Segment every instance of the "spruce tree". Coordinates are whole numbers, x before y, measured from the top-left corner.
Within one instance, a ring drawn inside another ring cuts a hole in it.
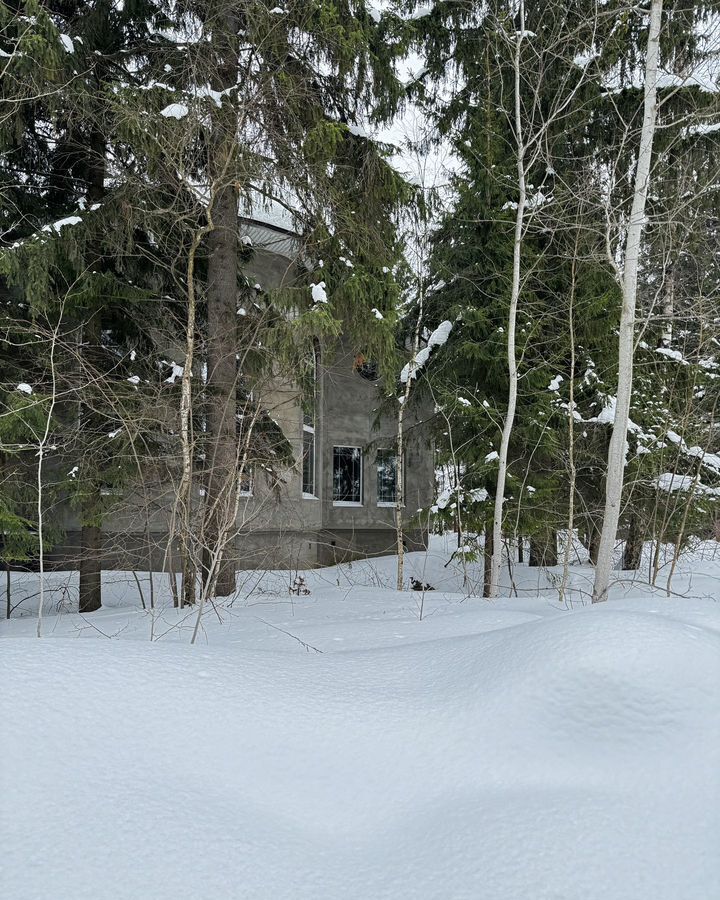
[[[400,252],[392,216],[407,189],[400,177],[388,166],[378,145],[364,134],[363,122],[382,121],[395,109],[401,91],[391,66],[392,54],[384,42],[386,27],[360,3],[289,3],[282,9],[269,3],[191,3],[177,6],[174,29],[183,39],[184,61],[146,91],[176,141],[156,141],[138,132],[138,146],[150,146],[155,168],[164,176],[181,169],[187,177],[178,179],[178,188],[204,195],[196,205],[197,226],[208,230],[197,250],[197,275],[203,288],[199,324],[207,354],[207,408],[204,459],[203,594],[227,595],[234,590],[234,554],[238,448],[235,428],[237,392],[247,374],[236,369],[239,344],[237,295],[248,287],[244,271],[252,250],[239,244],[238,211],[276,202],[290,209],[307,264],[300,282],[265,298],[267,319],[274,327],[263,332],[263,343],[291,356],[293,340],[338,331],[334,323],[342,320],[368,354],[391,345],[391,314],[383,328],[363,312],[379,306],[390,311],[397,291],[391,272]],[[311,286],[323,280],[330,303],[325,310],[312,303]],[[176,146],[185,147],[186,159],[177,166]],[[295,310],[287,323],[285,310]]]
[[[129,317],[127,305],[147,298],[123,263],[124,214],[117,193],[117,172],[112,172],[113,91],[127,79],[142,51],[147,49],[148,28],[155,13],[153,4],[140,2],[121,9],[111,2],[69,4],[48,2],[23,4],[14,10],[4,5],[6,53],[4,87],[6,116],[2,123],[3,159],[2,163],[4,244],[1,269],[19,308],[28,308],[27,334],[37,333],[42,321],[60,346],[52,372],[45,371],[39,388],[52,391],[58,412],[53,428],[55,457],[48,460],[56,485],[66,470],[73,474],[63,488],[78,510],[82,529],[80,559],[80,611],[93,611],[101,604],[100,584],[103,496],[127,472],[116,445],[109,451],[107,434],[116,435],[118,410],[128,393],[134,401],[141,379],[127,354],[133,344],[138,348],[147,320],[142,313]]]

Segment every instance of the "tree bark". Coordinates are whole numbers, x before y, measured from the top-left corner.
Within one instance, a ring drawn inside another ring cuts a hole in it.
[[[590,560],[593,565],[597,565],[600,546],[600,539],[601,533],[599,528],[595,522],[590,522],[588,530],[587,547]]]
[[[575,403],[575,375],[576,359],[574,325],[574,306],[576,286],[576,271],[579,242],[579,232],[576,232],[571,267],[571,281],[569,298],[568,325],[570,344],[570,357],[568,415],[568,472],[569,476],[568,493],[568,514],[566,536],[563,557],[563,569],[559,593],[559,602],[564,604],[570,573],[570,564],[574,538],[575,494],[577,478],[577,470],[575,462],[575,431],[574,427]]]
[[[516,353],[516,328],[517,312],[520,290],[520,271],[526,198],[525,153],[523,138],[521,106],[521,44],[525,34],[524,17],[524,1],[520,0],[520,27],[517,31],[514,64],[514,104],[516,151],[517,157],[518,197],[514,237],[511,294],[507,325],[507,354],[509,386],[508,391],[508,403],[498,455],[498,473],[494,505],[492,554],[490,571],[489,596],[494,597],[498,595],[502,550],[502,529],[509,446],[512,433],[517,402],[518,376]]]
[[[660,346],[666,348],[670,348],[672,343],[673,338],[675,281],[673,264],[671,264],[666,274],[666,282],[665,291],[663,299],[663,322]]]
[[[210,169],[216,192],[213,210],[213,228],[208,237],[207,330],[207,425],[209,440],[205,505],[206,515],[203,552],[206,588],[217,596],[228,596],[236,591],[236,561],[234,551],[236,523],[228,520],[233,514],[236,488],[238,445],[236,420],[237,404],[237,308],[239,252],[238,231],[238,189],[234,173],[236,157],[236,110],[231,98],[223,98],[222,107],[213,113],[213,141],[210,151]],[[214,30],[212,38],[218,62],[217,86],[221,91],[236,87],[238,65],[238,18],[230,16]]]
[[[532,536],[530,540],[529,566],[534,567],[547,567],[558,565],[557,543],[557,531],[552,529],[547,532]]]
[[[101,573],[102,569],[102,540],[101,511],[102,499],[100,485],[95,482],[84,497],[82,506],[81,553],[79,568],[79,612],[97,611],[102,605]],[[90,204],[100,202],[105,193],[106,142],[103,134],[95,130],[91,135],[89,150],[87,200]],[[89,358],[91,364],[101,344],[101,326],[100,311],[89,317],[82,330],[83,344],[82,352]],[[93,413],[86,410],[85,414],[81,413],[81,419],[86,417],[91,427],[93,423]]]
[[[96,481],[90,481],[83,495],[81,513],[81,529],[79,571],[79,612],[91,612],[100,609],[102,605],[101,573],[102,569],[102,541],[101,510],[102,498],[100,486]],[[90,319],[83,329],[83,346],[81,351],[90,362],[89,368],[92,369],[92,361],[100,341],[100,323],[98,314]],[[83,405],[80,414],[80,425],[91,431],[97,428],[97,417]]]
[[[79,568],[79,612],[83,613],[95,611],[101,608],[102,538],[102,528],[98,525],[82,525],[81,540],[81,554]]]
[[[629,522],[627,536],[624,547],[622,567],[625,570],[636,570],[640,568],[644,541],[644,535],[640,525],[640,521],[636,515],[632,515]]]
[[[614,420],[608,453],[604,517],[593,589],[593,604],[607,599],[623,489],[626,446],[633,380],[634,333],[640,249],[649,184],[653,142],[657,115],[657,77],[663,0],[652,0],[645,70],[644,111],[631,212],[627,230],[622,285],[622,306],[619,330],[618,388]]]
[[[404,480],[404,467],[403,463],[404,443],[404,415],[409,395],[410,378],[408,378],[403,398],[398,410],[397,427],[396,491],[396,500],[394,512],[395,520],[397,561],[396,588],[399,592],[404,589],[404,545],[403,514],[404,494],[403,490]]]
[[[492,576],[492,569],[491,562],[493,555],[493,549],[494,533],[491,522],[485,529],[485,541],[483,563],[484,576],[483,593],[483,597],[488,598],[495,596],[492,592],[492,586],[491,582]]]

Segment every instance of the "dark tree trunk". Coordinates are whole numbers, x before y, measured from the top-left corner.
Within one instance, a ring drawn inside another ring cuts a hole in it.
[[[102,545],[101,508],[102,498],[100,486],[97,480],[90,478],[86,483],[82,497],[81,514],[81,541],[79,567],[79,612],[91,612],[100,609],[102,604],[101,574],[102,570]],[[94,359],[100,340],[99,316],[95,315],[86,325],[83,330],[83,345],[81,351],[88,362],[90,372],[94,367]],[[80,413],[80,423],[83,430],[90,434],[98,428],[97,416],[83,404]]]
[[[529,566],[534,567],[547,567],[558,565],[557,543],[557,530],[551,529],[546,532],[531,536],[530,541]]]
[[[627,536],[624,547],[622,566],[623,570],[636,570],[640,568],[644,541],[644,537],[638,517],[632,514],[628,526]]]
[[[593,565],[597,562],[600,538],[600,530],[593,521],[588,519],[584,529],[579,529],[579,536],[583,545],[588,552],[590,561]]]
[[[589,528],[587,549],[588,549],[590,560],[593,565],[597,564],[600,546],[601,531],[593,521]]]
[[[518,563],[522,564],[524,561],[524,539],[521,535],[518,538]]]
[[[79,613],[96,611],[101,608],[102,538],[102,529],[96,525],[83,525],[81,535],[81,554],[79,568]]]
[[[234,593],[236,586],[234,540],[236,526],[233,515],[237,474],[237,375],[236,352],[239,244],[238,239],[238,201],[234,165],[236,149],[235,134],[235,111],[232,103],[224,102],[222,108],[213,112],[213,144],[210,149],[210,166],[217,188],[212,214],[214,229],[208,237],[207,332],[207,424],[209,444],[206,455],[206,508],[208,512],[204,530],[205,543],[203,556],[204,578],[213,580],[210,570],[213,565],[216,577],[214,595],[225,596]],[[219,62],[217,89],[223,90],[235,86],[237,79],[238,37],[239,22],[232,16],[213,33],[213,41]]]
[[[483,571],[484,576],[483,593],[483,597],[489,597],[491,586],[491,562],[494,544],[492,523],[488,523],[485,528],[485,536],[484,555],[483,560],[484,564]]]
[[[79,612],[91,612],[100,609],[102,604],[101,574],[102,570],[102,496],[98,480],[89,484],[83,498],[81,516],[81,553],[79,567]],[[89,149],[87,199],[89,203],[99,202],[105,194],[106,144],[103,134],[97,131],[91,134]],[[82,330],[82,351],[88,362],[88,371],[93,371],[101,341],[101,320],[99,311],[89,317]],[[83,407],[80,414],[81,424],[90,430],[98,428],[97,418],[89,408]],[[102,259],[98,257],[97,265],[102,266]]]

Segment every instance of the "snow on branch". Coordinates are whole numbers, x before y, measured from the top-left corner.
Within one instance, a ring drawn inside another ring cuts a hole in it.
[[[433,331],[429,338],[426,346],[418,351],[413,358],[403,368],[400,374],[400,382],[406,384],[413,379],[417,377],[418,372],[423,368],[429,359],[434,348],[445,344],[449,336],[453,326],[449,320],[445,320]]]

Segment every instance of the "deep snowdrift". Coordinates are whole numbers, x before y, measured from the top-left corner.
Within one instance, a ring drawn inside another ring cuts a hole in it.
[[[413,596],[371,587],[348,592],[327,586],[325,595],[244,608],[210,632],[208,645],[127,640],[69,640],[68,634],[96,635],[95,629],[69,630],[73,615],[47,625],[53,640],[31,640],[27,622],[9,623],[2,646],[2,810],[4,841],[0,891],[12,900],[106,898],[250,898],[508,900],[712,900],[720,880],[720,632],[720,612],[712,601],[623,600],[598,607],[559,612],[542,599],[494,603],[427,596],[429,617],[420,622]],[[147,617],[113,611],[92,619],[107,633],[147,638]],[[325,651],[308,653],[288,632]]]

